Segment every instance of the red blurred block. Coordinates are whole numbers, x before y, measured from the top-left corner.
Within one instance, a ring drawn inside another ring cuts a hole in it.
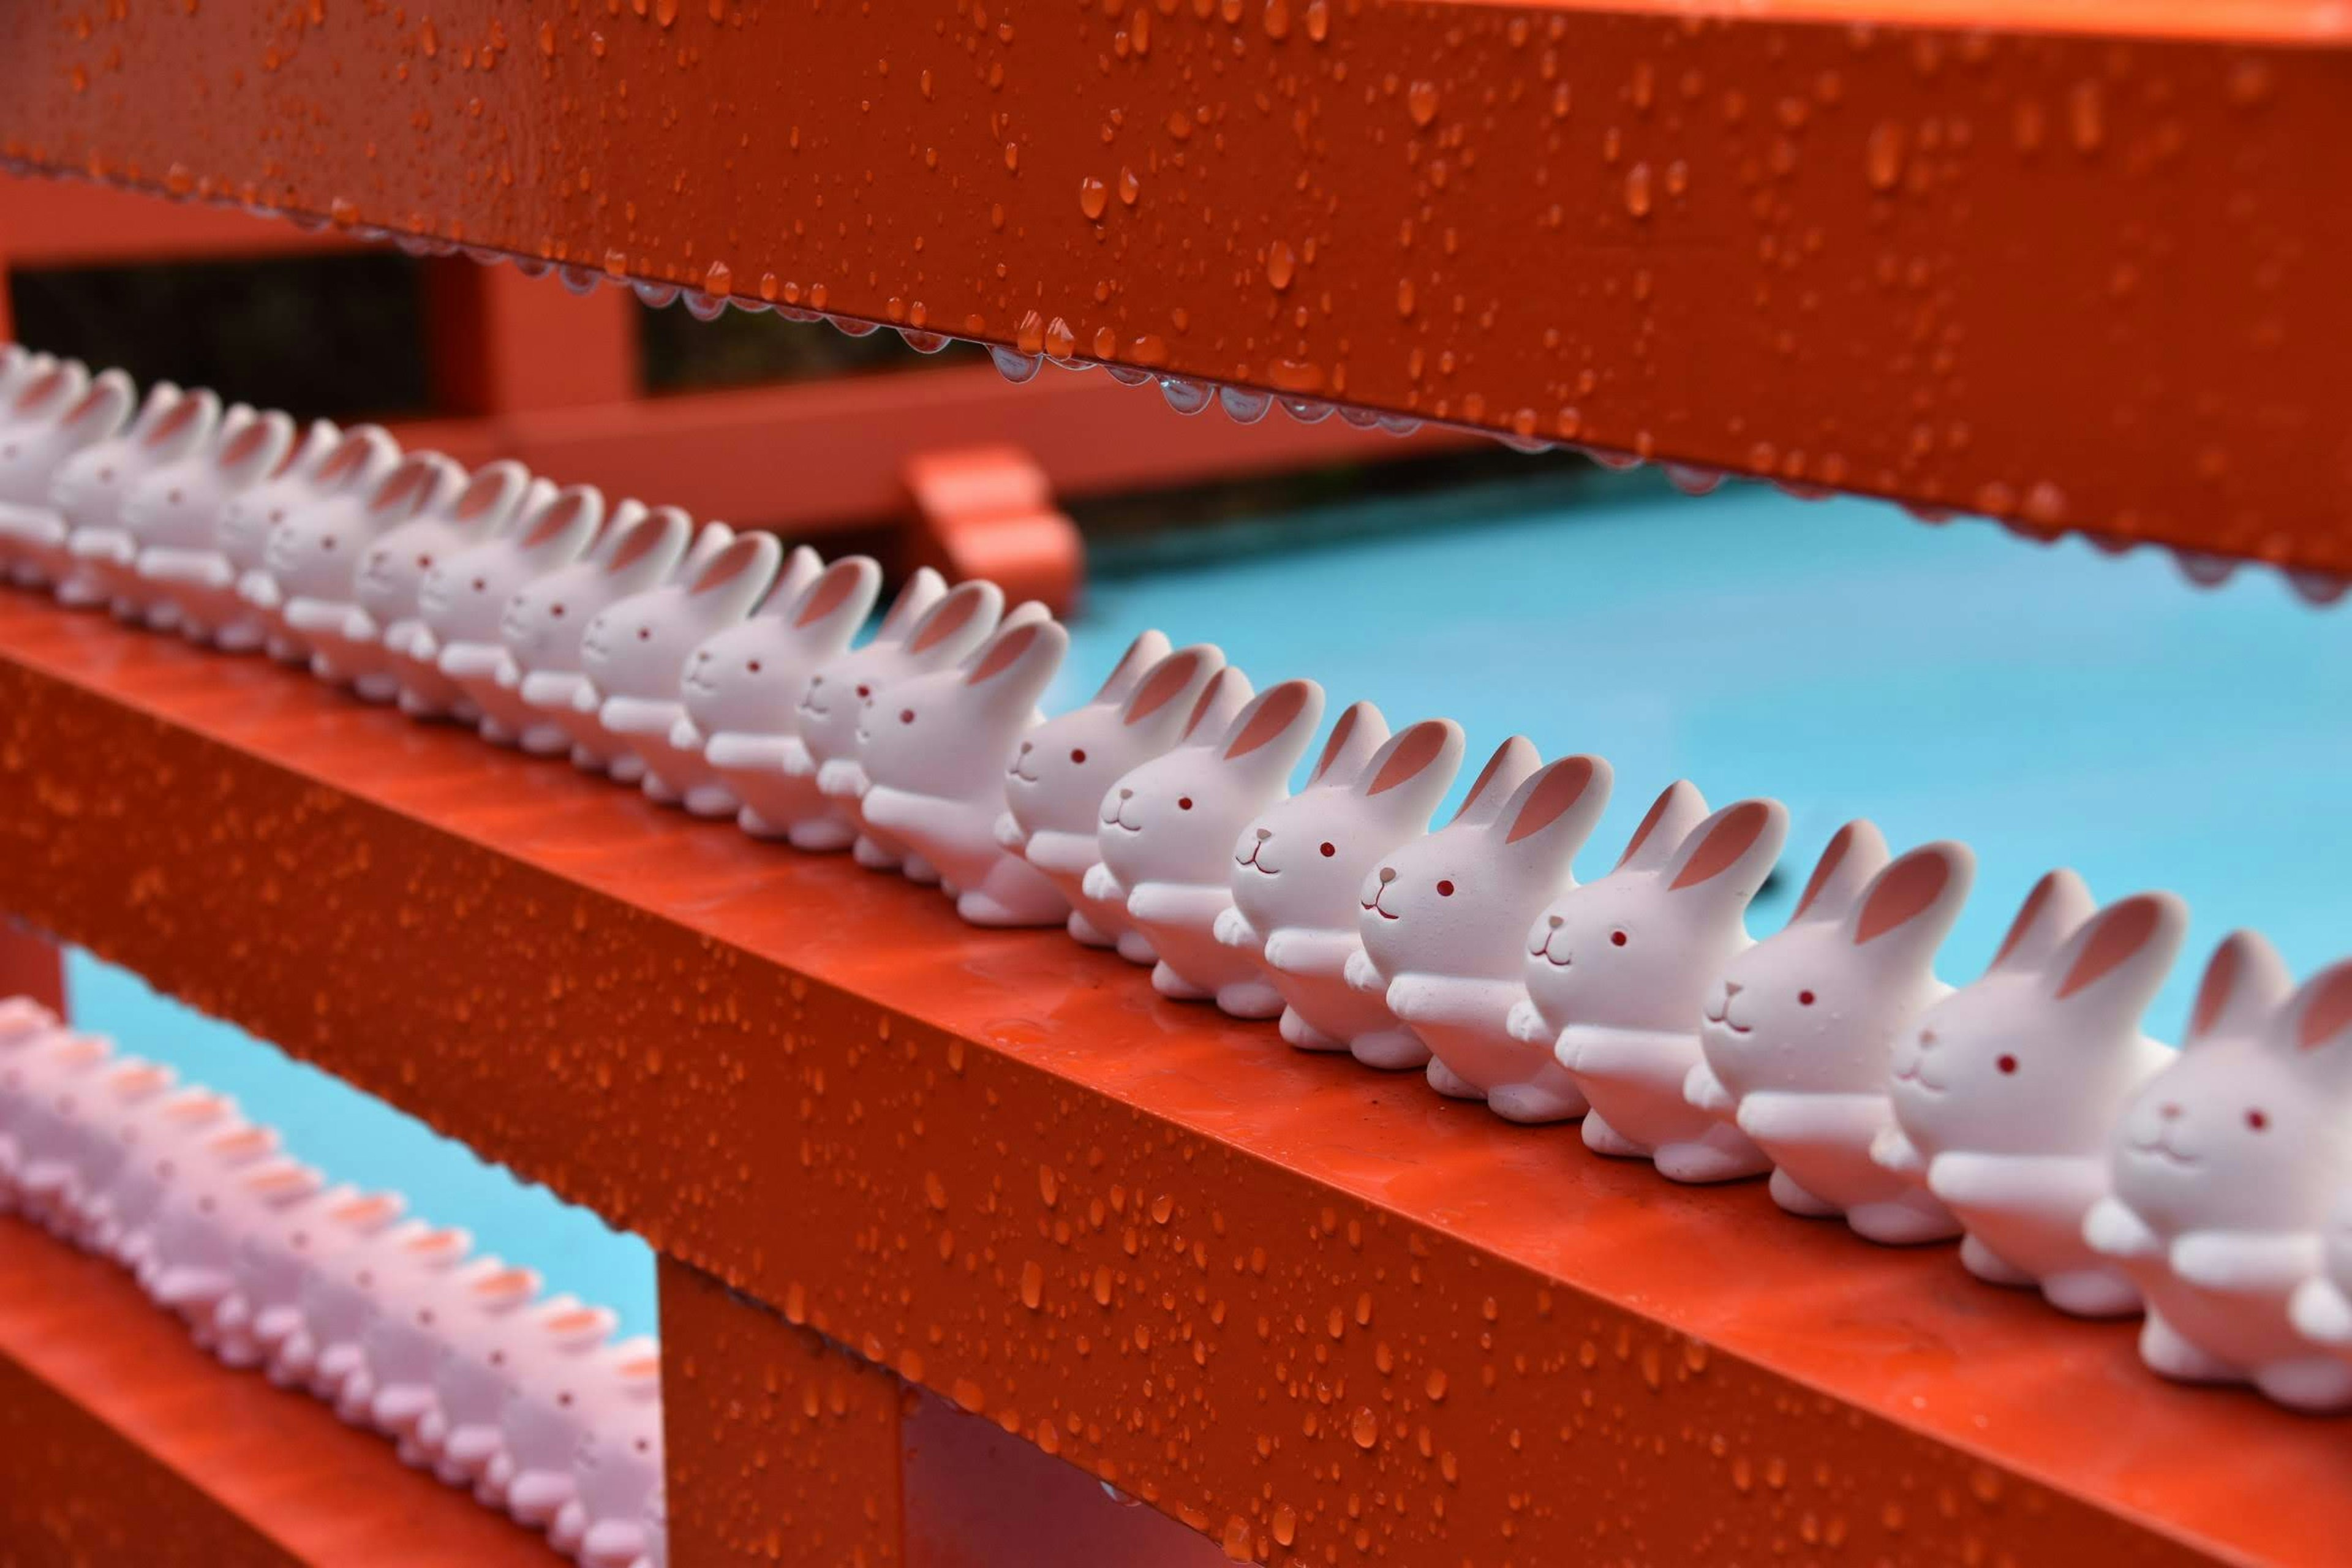
[[[1076,602],[1083,582],[1083,546],[1075,525],[1055,502],[1045,471],[1025,449],[1009,445],[991,445],[921,454],[908,459],[904,473],[914,504],[915,561],[940,570],[952,580],[983,576],[1002,585],[1011,602],[1039,599],[1057,615],[1066,614]]]

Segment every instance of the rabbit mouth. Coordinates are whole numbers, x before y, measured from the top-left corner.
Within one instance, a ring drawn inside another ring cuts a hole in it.
[[[1891,1075],[1894,1081],[1911,1086],[1931,1095],[1939,1096],[1947,1092],[1947,1086],[1937,1084],[1926,1078],[1922,1065],[1916,1063],[1908,1067],[1895,1070]]]
[[[1280,875],[1278,868],[1265,866],[1257,858],[1264,846],[1264,840],[1253,845],[1249,856],[1245,858],[1237,858],[1237,865],[1256,870],[1259,874],[1270,878]]]
[[[831,708],[818,705],[804,698],[799,704],[800,710],[812,716],[822,719],[830,716]]]
[[[1368,902],[1361,902],[1360,906],[1365,911],[1378,914],[1384,920],[1394,921],[1402,919],[1401,914],[1386,910],[1381,900],[1385,889],[1383,886],[1382,893],[1376,893],[1374,900]]]
[[[683,678],[682,685],[686,689],[705,695],[716,696],[720,689],[707,680],[698,672],[691,671]]]
[[[1007,769],[1008,776],[1032,785],[1042,783],[1042,775],[1033,775],[1023,771],[1020,763],[1017,760]]]
[[[1702,1011],[1704,1022],[1707,1025],[1720,1027],[1734,1035],[1744,1036],[1753,1031],[1753,1026],[1741,1026],[1730,1021],[1728,1015],[1728,1001],[1721,1016]]]
[[[1129,824],[1123,818],[1123,805],[1109,815],[1100,819],[1103,826],[1117,827],[1131,835],[1139,835],[1144,830],[1141,824]]]
[[[1572,967],[1572,953],[1564,952],[1556,954],[1551,950],[1550,943],[1553,933],[1548,931],[1543,943],[1529,956],[1542,958],[1554,968]]]
[[[2178,1169],[2191,1169],[2201,1163],[2200,1160],[2172,1146],[2165,1134],[2159,1132],[2154,1139],[2145,1142],[2131,1140],[2129,1146],[2137,1155],[2159,1159]]]

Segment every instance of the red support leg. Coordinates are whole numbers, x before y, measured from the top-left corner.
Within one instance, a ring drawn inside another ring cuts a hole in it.
[[[42,1004],[62,1017],[66,1013],[66,995],[62,952],[51,939],[0,916],[0,997],[25,995]]]
[[[486,266],[457,257],[426,263],[425,295],[436,405],[446,413],[489,416],[625,402],[638,394],[637,304],[626,289],[602,288],[586,296],[575,296],[549,279],[528,279],[509,265]]]

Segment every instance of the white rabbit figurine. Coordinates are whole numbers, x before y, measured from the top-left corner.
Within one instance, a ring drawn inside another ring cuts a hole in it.
[[[432,1455],[436,1475],[446,1484],[471,1490],[486,1505],[503,1509],[505,1500],[488,1485],[488,1470],[504,1446],[499,1418],[509,1393],[509,1361],[518,1346],[550,1319],[581,1310],[579,1300],[568,1295],[538,1300],[539,1276],[530,1269],[512,1268],[477,1283],[467,1302],[446,1325],[432,1377],[433,1402],[417,1425],[417,1442]],[[593,1314],[598,1342],[610,1334],[611,1314]]]
[[[240,1238],[233,1265],[234,1292],[243,1329],[274,1383],[292,1388],[306,1384],[311,1369],[306,1358],[301,1302],[306,1287],[315,1273],[344,1252],[375,1239],[402,1219],[405,1202],[395,1193],[363,1194],[348,1185],[322,1194],[317,1203],[273,1214]]]
[[[648,1343],[646,1352],[618,1365],[612,1379],[600,1381],[604,1401],[589,1414],[588,1428],[572,1464],[573,1497],[562,1509],[550,1537],[575,1540],[579,1561],[590,1568],[637,1568],[657,1548],[654,1534],[660,1527],[656,1505],[664,1484],[664,1453],[659,1355]]]
[[[67,523],[51,499],[52,482],[62,466],[79,451],[115,437],[129,421],[139,399],[133,384],[119,371],[106,370],[93,379],[77,361],[53,361],[42,372],[25,377],[0,419],[0,573],[20,587],[39,587],[50,584],[66,564]]]
[[[824,843],[830,808],[810,772],[786,773],[787,758],[800,748],[795,707],[811,674],[845,651],[879,595],[881,568],[869,557],[855,556],[834,562],[793,593],[780,585],[751,617],[714,634],[694,651],[681,682],[685,715],[672,729],[672,746],[700,751],[706,763],[741,803],[737,824],[756,838],[790,838],[806,824],[813,847],[845,847],[850,837],[845,829],[836,843]]]
[[[1021,740],[1005,769],[1006,816],[998,823],[998,839],[1048,878],[1072,907],[1066,930],[1086,945],[1114,947],[1129,961],[1149,966],[1158,961],[1149,941],[1129,921],[1123,907],[1087,897],[1082,884],[1099,858],[1098,813],[1104,792],[1118,777],[1178,743],[1187,730],[1203,727],[1219,733],[1248,696],[1246,682],[1228,681],[1217,687],[1229,705],[1219,712],[1202,713],[1202,700],[1224,665],[1221,650],[1204,643],[1170,653],[1166,637],[1155,630],[1139,635],[1092,701],[1045,721]]]
[[[276,1131],[244,1120],[232,1099],[201,1089],[178,1093],[158,1110],[148,1136],[129,1152],[115,1175],[93,1205],[89,1222],[98,1250],[120,1263],[146,1289],[154,1277],[157,1231],[170,1198],[188,1174],[209,1165],[249,1165],[275,1156],[279,1144]]]
[[[501,637],[512,659],[516,690],[525,707],[564,730],[571,739],[571,762],[584,772],[607,773],[624,784],[640,782],[642,771],[634,755],[614,752],[598,717],[601,699],[583,669],[585,627],[604,608],[694,569],[710,533],[698,537],[692,520],[681,510],[667,506],[646,510],[625,500],[586,558],[527,583],[510,598],[501,616]]]
[[[339,484],[373,483],[397,457],[388,437],[357,430],[357,446],[330,421],[317,420],[298,431],[283,415],[264,415],[257,423],[268,427],[268,457],[255,474],[253,453],[240,441],[223,450],[236,453],[237,483],[226,485],[216,515],[207,527],[199,506],[177,514],[163,543],[142,553],[142,577],[166,585],[181,614],[181,630],[193,640],[236,654],[268,647],[272,657],[297,663],[308,657],[251,595],[271,596],[262,569],[269,532],[289,516],[315,503]]]
[[[606,517],[603,495],[592,486],[573,485],[545,497],[543,506],[529,500],[515,529],[436,561],[418,588],[418,619],[409,635],[407,658],[419,664],[429,657],[436,672],[479,714],[479,733],[494,744],[520,747],[536,756],[568,752],[571,734],[562,725],[529,708],[520,697],[520,670],[501,636],[501,620],[510,601],[528,583],[573,565],[595,545]]]
[[[1543,765],[1532,742],[1513,735],[1494,752],[1454,816],[1436,831],[1393,847],[1362,879],[1357,895],[1363,956],[1348,959],[1345,974],[1354,987],[1380,997],[1433,1053],[1424,1075],[1432,1087],[1448,1097],[1485,1100],[1498,1115],[1526,1123],[1580,1116],[1585,1104],[1551,1054],[1551,1036],[1520,1039],[1508,1027],[1525,996],[1523,932],[1546,901],[1572,882],[1570,862],[1606,805],[1612,781],[1608,763],[1595,756],[1575,755]]]
[[[223,410],[218,396],[205,389],[185,395],[167,382],[154,384],[137,416],[120,435],[83,448],[60,465],[51,482],[50,500],[68,527],[54,591],[60,603],[76,607],[109,606],[127,620],[140,616],[135,544],[124,521],[124,506],[137,483],[207,449],[220,424]]]
[[[658,1345],[643,1336],[611,1343],[584,1342],[584,1334],[545,1332],[518,1350],[501,1416],[502,1451],[492,1463],[492,1484],[504,1493],[508,1512],[521,1523],[547,1530],[556,1550],[569,1553],[580,1546],[585,1525],[576,1510],[567,1516],[564,1508],[578,1496],[574,1465],[594,1431],[625,1402],[627,1386],[658,1373]]]
[[[113,1179],[126,1151],[125,1132],[151,1114],[170,1095],[177,1078],[171,1068],[133,1057],[116,1056],[98,1070],[60,1086],[57,1093],[27,1107],[13,1124],[16,1200],[20,1210],[62,1237],[80,1241],[97,1194]]]
[[[363,426],[343,432],[333,448],[310,472],[289,471],[234,501],[224,512],[222,537],[225,550],[239,558],[254,549],[257,564],[241,574],[236,592],[263,628],[262,645],[273,659],[316,668],[310,640],[289,623],[289,602],[303,585],[324,589],[332,599],[347,599],[362,543],[359,519],[383,492],[404,460],[398,444],[378,426]],[[310,583],[291,584],[280,579],[280,563],[288,568],[307,567]],[[405,485],[401,497],[385,499],[405,504],[423,499]],[[341,616],[323,604],[321,619],[336,622]],[[321,545],[330,535],[336,541],[333,550]],[[336,521],[323,527],[314,525],[329,517]]]
[[[1916,1173],[1891,1172],[1872,1160],[1873,1143],[1895,1122],[1888,1088],[1894,1046],[1927,1007],[1952,992],[1934,976],[1934,955],[1961,911],[1972,882],[1975,858],[1964,845],[1943,840],[1892,860],[1875,826],[1858,819],[1839,829],[1827,846],[1786,926],[1726,963],[1705,1005],[1699,1037],[1705,1060],[1690,1068],[1684,1090],[1692,1106],[1728,1119],[1774,1162],[1769,1192],[1781,1207],[1803,1216],[1841,1217],[1860,1236],[1886,1245],[1908,1245],[1955,1238],[1962,1228]]]
[[[1255,953],[1226,945],[1215,936],[1217,921],[1234,906],[1228,868],[1232,846],[1242,826],[1286,794],[1288,777],[1313,738],[1326,700],[1321,687],[1311,680],[1294,679],[1258,693],[1221,731],[1203,731],[1122,776],[1101,798],[1097,836],[1101,861],[1085,876],[1087,896],[1123,907],[1160,956],[1151,975],[1155,991],[1174,1000],[1213,999],[1223,1011],[1242,1018],[1275,1018],[1286,1005]]]
[[[480,716],[461,690],[438,670],[436,645],[423,623],[424,581],[445,561],[501,535],[551,500],[556,489],[510,459],[493,462],[476,471],[446,504],[419,515],[380,537],[369,549],[357,581],[357,605],[379,630],[383,665],[394,680],[401,711],[417,719],[450,715],[461,723],[475,723]]]
[[[198,1163],[167,1190],[156,1214],[153,1247],[144,1284],[154,1301],[185,1320],[196,1342],[233,1367],[257,1364],[260,1358],[246,1316],[234,1307],[236,1253],[244,1237],[273,1215],[310,1203],[327,1188],[319,1171],[292,1159],[274,1157],[253,1163],[217,1159]]]
[[[928,604],[900,632],[898,604],[874,639],[813,674],[797,712],[804,756],[787,756],[787,772],[794,772],[805,761],[820,791],[839,806],[856,828],[852,854],[860,866],[878,871],[896,870],[921,885],[938,880],[937,870],[887,835],[866,823],[857,804],[866,782],[857,758],[857,734],[868,704],[910,677],[959,664],[996,631],[1003,606],[1003,591],[991,582],[974,580],[936,595],[922,594]],[[917,595],[920,574],[900,595],[900,605]]]
[[[1389,1009],[1384,997],[1359,990],[1347,978],[1347,965],[1363,952],[1360,886],[1391,849],[1427,834],[1432,815],[1459,770],[1465,742],[1460,726],[1447,720],[1423,721],[1391,737],[1377,708],[1360,701],[1339,715],[1306,789],[1271,807],[1244,829],[1234,848],[1229,878],[1235,907],[1218,922],[1219,940],[1260,954],[1271,983],[1286,1001],[1279,1029],[1286,1041],[1301,1049],[1350,1052],[1367,1065],[1393,1069],[1423,1068],[1431,1058],[1428,1047]]]
[[[859,804],[867,825],[907,846],[939,870],[942,883],[955,890],[959,916],[973,925],[1004,927],[1062,924],[1070,907],[1050,879],[998,841],[996,824],[1006,809],[1006,765],[1022,734],[1041,723],[1036,706],[1067,651],[1068,633],[1054,620],[1011,618],[965,665],[913,676],[868,700],[861,725],[859,760],[868,784]]]
[[[739,624],[776,582],[784,549],[772,533],[751,532],[736,536],[697,571],[605,606],[591,622],[583,637],[583,669],[590,687],[574,696],[576,710],[593,703],[598,721],[615,754],[635,759],[643,793],[660,805],[680,805],[696,816],[732,816],[740,805],[700,753],[674,747],[670,733],[684,715],[682,680],[694,648],[719,630]],[[795,592],[822,568],[813,551],[796,549],[786,570],[784,592]]]
[[[446,510],[467,481],[465,470],[436,452],[408,453],[373,491],[341,490],[272,529],[264,564],[279,600],[278,612],[286,629],[310,648],[310,669],[320,680],[352,688],[364,701],[390,702],[398,691],[380,624],[359,603],[359,577],[376,543],[415,521]]]
[[[482,1285],[509,1278],[515,1271],[499,1258],[488,1255],[474,1258],[455,1268],[404,1274],[362,1334],[362,1346],[370,1382],[367,1421],[378,1431],[394,1439],[401,1461],[417,1468],[431,1468],[438,1458],[428,1439],[425,1421],[438,1403],[434,1380],[445,1336],[462,1312],[469,1311]]]
[[[58,1097],[80,1094],[98,1083],[115,1053],[106,1039],[54,1027],[20,1032],[0,1047],[0,1213],[14,1209],[22,1200],[18,1188],[26,1159],[23,1140],[45,1116],[54,1113]]]
[[[2315,1414],[2352,1408],[2352,1363],[2308,1342],[2290,1316],[2291,1301],[2326,1265],[2326,1228],[2335,1202],[2352,1178],[2352,960],[2336,962],[2293,991],[2287,970],[2267,941],[2242,930],[2226,938],[2208,965],[2178,1059],[2140,1087],[2112,1139],[2112,1194],[2097,1202],[2084,1224],[2084,1238],[2138,1283],[2147,1305],[2139,1344],[2145,1363],[2162,1375],[2187,1383],[2250,1383],[2276,1403]]]
[[[123,499],[119,515],[129,554],[128,580],[121,592],[152,629],[176,632],[199,645],[210,640],[218,619],[214,605],[235,606],[234,575],[217,564],[216,532],[229,495],[258,482],[291,448],[295,426],[284,414],[259,414],[241,404],[226,409],[210,443],[141,478]],[[185,585],[173,580],[175,568],[201,558],[209,568]]]
[[[338,1415],[350,1425],[370,1426],[375,1387],[365,1352],[366,1336],[383,1310],[407,1303],[432,1278],[461,1268],[471,1253],[471,1234],[460,1228],[436,1228],[420,1220],[404,1221],[320,1262],[303,1281],[300,1304],[302,1321],[283,1348],[290,1365],[310,1367],[308,1384],[312,1394],[334,1404]]]
[[[2030,894],[1984,975],[1927,1009],[1898,1040],[1891,1061],[1890,1097],[1896,1121],[1874,1146],[1874,1159],[1894,1172],[1920,1176],[1966,1228],[1959,1258],[1973,1275],[1992,1283],[2038,1288],[2053,1307],[2082,1317],[2127,1315],[2139,1310],[2138,1292],[2122,1273],[2084,1244],[2084,1214],[2109,1190],[2106,1149],[2125,1101],[2174,1054],[2139,1032],[2139,1018],[2178,952],[2187,924],[2186,907],[2168,893],[2139,894],[2091,915],[2092,899],[2079,878],[2062,869],[2042,878]]]

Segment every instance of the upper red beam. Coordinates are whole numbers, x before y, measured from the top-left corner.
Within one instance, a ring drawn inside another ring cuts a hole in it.
[[[26,0],[0,13],[0,152],[33,163],[945,332],[1797,481],[2352,574],[2345,279],[2352,268],[2352,54],[2340,5],[2161,1],[2098,8],[1917,1],[1865,26],[1850,0],[1730,10],[1317,0],[593,0],[290,6],[241,0],[103,14],[61,0]]]

